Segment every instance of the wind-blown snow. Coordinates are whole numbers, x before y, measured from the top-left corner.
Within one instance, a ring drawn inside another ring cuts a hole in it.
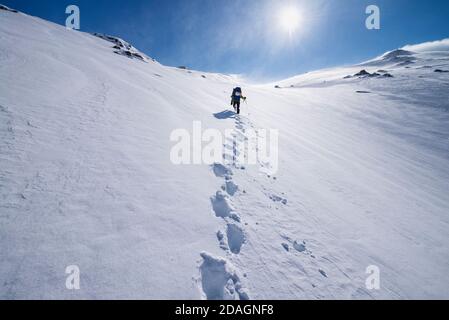
[[[119,38],[121,47],[89,34],[69,30],[37,18],[1,9],[0,13],[0,299],[62,298],[229,299],[308,299],[449,298],[449,196],[449,72],[449,51],[432,53],[410,48],[390,53],[360,65],[314,72],[268,85],[244,84],[235,77],[166,67],[145,56],[143,61],[117,53],[113,50],[139,51]],[[242,144],[249,129],[270,128],[279,129],[279,172],[269,176],[257,166],[201,165],[173,165],[170,161],[170,132],[181,127],[191,131],[193,121],[201,121],[204,128],[235,129]],[[229,95],[238,81],[248,99],[239,118],[229,112]],[[65,268],[71,264],[80,267],[81,290],[67,290]],[[368,290],[365,285],[367,266],[377,265],[381,272],[381,290]],[[363,69],[372,76],[356,76]]]
[[[446,52],[449,51],[449,38],[446,39],[423,43],[422,44],[408,45],[403,48],[404,50],[408,50],[416,52],[429,52],[442,51]]]

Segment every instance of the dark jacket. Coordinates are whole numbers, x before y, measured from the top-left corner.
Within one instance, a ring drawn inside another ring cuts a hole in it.
[[[240,102],[240,98],[241,99],[243,98],[242,91],[240,87],[237,87],[233,89],[232,95],[231,98],[232,96],[232,101],[235,102]]]

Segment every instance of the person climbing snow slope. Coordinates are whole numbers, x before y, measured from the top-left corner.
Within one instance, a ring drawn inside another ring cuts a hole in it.
[[[234,108],[237,114],[240,114],[240,103],[241,99],[246,100],[246,96],[245,98],[242,94],[242,89],[239,87],[237,87],[233,89],[231,99],[232,97],[231,104]]]

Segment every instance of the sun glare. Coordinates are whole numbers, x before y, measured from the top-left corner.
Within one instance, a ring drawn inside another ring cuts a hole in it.
[[[297,8],[293,7],[286,7],[281,10],[279,16],[280,24],[285,31],[289,33],[289,35],[292,35],[298,28],[300,24],[301,20],[301,16]]]

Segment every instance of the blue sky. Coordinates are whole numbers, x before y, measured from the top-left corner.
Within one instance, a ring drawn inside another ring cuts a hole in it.
[[[243,74],[254,80],[274,80],[321,68],[360,62],[404,45],[449,38],[449,1],[445,0],[293,0],[130,0],[68,0],[0,0],[3,4],[19,10],[63,25],[66,19],[65,8],[71,4],[79,5],[81,13],[81,31],[106,33],[121,37],[163,64],[175,66],[185,65],[190,68],[205,71]],[[279,10],[294,5],[302,15],[301,22],[295,32],[290,35],[280,27]],[[379,5],[381,12],[381,30],[367,30],[365,26],[365,8],[371,4]]]

